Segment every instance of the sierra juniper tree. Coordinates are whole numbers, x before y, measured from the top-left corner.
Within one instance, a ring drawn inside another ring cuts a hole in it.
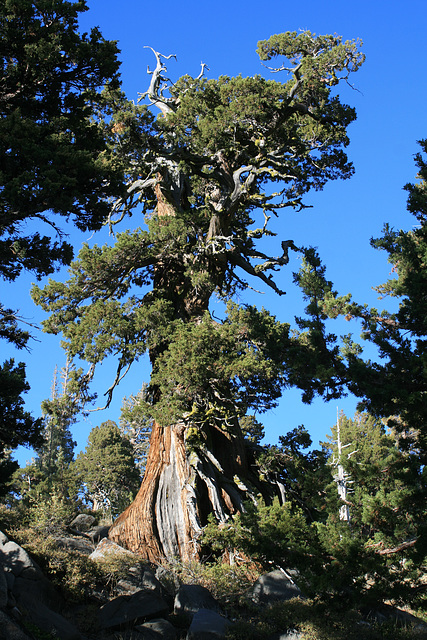
[[[326,391],[322,370],[317,382],[300,375],[302,361],[311,358],[312,347],[266,311],[232,302],[234,295],[256,282],[283,295],[272,274],[289,262],[288,251],[297,249],[291,240],[282,240],[278,256],[267,255],[260,241],[273,234],[269,220],[283,210],[304,208],[304,194],[334,179],[351,177],[353,169],[343,150],[348,142],[347,127],[355,118],[355,110],[341,102],[334,89],[363,63],[357,41],[343,42],[340,37],[287,32],[259,43],[258,52],[264,62],[280,57],[279,69],[286,75],[284,83],[259,76],[204,78],[204,66],[197,77],[184,76],[172,85],[165,75],[167,57],[155,52],[156,63],[148,90],[142,95],[150,104],[141,107],[118,97],[114,116],[109,123],[111,149],[127,177],[127,193],[113,204],[109,223],[113,232],[131,216],[138,216],[140,227],[118,233],[114,245],[84,247],[71,267],[67,283],[51,282],[45,289],[34,288],[34,300],[52,315],[43,323],[46,331],[63,334],[68,355],[86,360],[91,367],[82,382],[88,383],[98,364],[111,355],[118,357],[117,375],[106,395],[109,403],[114,388],[132,364],[147,351],[153,367],[147,411],[152,420],[151,444],[143,484],[133,504],[118,518],[110,533],[112,538],[152,559],[162,556],[189,558],[199,552],[198,538],[210,512],[219,523],[242,509],[243,499],[260,492],[268,499],[270,488],[257,476],[238,421],[248,413],[270,409],[287,385],[310,386],[309,394]],[[208,307],[214,293],[228,304],[222,320],[212,318]],[[328,380],[330,396],[341,392],[338,378]]]

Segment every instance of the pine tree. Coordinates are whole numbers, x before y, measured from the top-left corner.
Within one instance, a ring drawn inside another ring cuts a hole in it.
[[[108,162],[103,131],[98,116],[108,110],[106,95],[101,94],[103,86],[108,83],[113,90],[118,88],[117,44],[105,40],[96,27],[88,34],[78,34],[78,15],[88,9],[85,0],[77,2],[62,0],[3,0],[0,12],[0,61],[2,72],[2,82],[0,90],[0,213],[0,276],[7,280],[15,280],[24,267],[40,276],[51,273],[56,262],[68,264],[72,256],[72,248],[68,242],[52,242],[52,227],[62,237],[58,221],[60,216],[73,217],[77,226],[83,230],[99,228],[108,212],[107,198],[118,193],[113,167]],[[25,235],[23,221],[36,220],[41,228],[46,223],[49,234],[42,236],[37,232]]]
[[[51,513],[51,509],[62,510],[71,516],[77,505],[78,485],[73,466],[75,444],[70,428],[76,422],[82,406],[78,391],[77,377],[79,373],[68,360],[61,372],[60,384],[56,367],[53,379],[51,397],[43,401],[41,406],[43,418],[40,441],[34,446],[37,455],[30,464],[17,470],[13,477],[12,490],[21,512],[27,511],[32,517],[37,510],[42,510],[47,517],[56,518],[56,514]]]
[[[117,234],[115,246],[84,247],[70,269],[70,281],[33,289],[34,300],[51,313],[44,330],[64,334],[69,355],[90,362],[89,380],[97,364],[113,353],[118,357],[117,375],[107,393],[107,403],[120,379],[137,359],[148,350],[153,370],[150,383],[152,436],[143,484],[132,506],[116,521],[110,536],[154,560],[163,556],[189,558],[198,554],[198,539],[210,512],[221,523],[242,509],[244,499],[261,491],[270,500],[272,488],[255,473],[238,421],[245,415],[274,407],[284,387],[295,383],[312,396],[315,390],[323,394],[327,381],[313,382],[303,372],[312,348],[266,311],[233,303],[232,297],[249,286],[247,278],[283,295],[272,274],[288,263],[290,250],[297,250],[291,240],[282,240],[278,256],[266,255],[258,242],[271,235],[270,221],[279,211],[304,208],[304,195],[312,189],[321,189],[328,180],[351,177],[353,168],[343,151],[348,142],[347,127],[355,118],[354,110],[341,102],[334,92],[337,84],[358,69],[363,60],[357,42],[305,32],[280,34],[258,44],[258,53],[264,62],[283,55],[282,71],[290,77],[283,83],[258,76],[205,79],[205,66],[197,77],[184,76],[172,85],[165,76],[167,57],[155,52],[156,64],[146,96],[151,107],[137,106],[122,99],[110,124],[112,150],[128,175],[127,194],[115,203],[109,220],[112,230],[131,214],[146,214],[142,227]],[[214,320],[209,311],[210,299],[215,295],[228,304],[222,320]]]
[[[375,587],[375,593],[388,590],[388,596],[401,597],[403,592],[407,597],[422,579],[423,569],[419,562],[420,556],[415,547],[423,526],[424,514],[423,497],[422,466],[416,451],[401,450],[398,436],[386,428],[383,422],[366,413],[357,413],[352,420],[341,413],[339,420],[341,448],[341,457],[338,448],[338,428],[335,424],[323,448],[328,452],[330,464],[340,459],[345,474],[351,479],[351,489],[347,494],[345,504],[349,509],[351,517],[347,524],[349,545],[357,541],[364,553],[366,571]],[[336,484],[335,479],[330,483],[328,494],[329,532],[334,529],[333,523],[343,502],[336,500]]]
[[[75,372],[68,362],[61,373],[61,391],[58,390],[57,370],[55,367],[51,398],[42,402],[42,411],[44,420],[43,437],[43,444],[36,448],[39,464],[44,470],[49,480],[59,471],[59,461],[66,465],[70,464],[74,456],[74,448],[76,444],[73,440],[70,428],[76,421],[81,408],[78,399],[72,389]]]
[[[26,393],[30,388],[25,378],[25,367],[23,363],[15,365],[14,360],[10,359],[0,366],[0,414],[1,418],[0,427],[0,496],[8,491],[8,481],[19,466],[17,462],[11,459],[10,452],[18,446],[24,444],[36,447],[40,442],[41,419],[34,420],[30,413],[24,410],[24,401],[22,394]]]
[[[78,34],[78,15],[88,9],[85,1],[49,0],[1,0],[0,12],[0,280],[13,282],[23,270],[31,271],[37,278],[53,272],[57,264],[69,264],[73,254],[72,246],[64,238],[64,232],[58,220],[70,217],[80,229],[99,229],[109,210],[108,198],[121,194],[121,171],[109,160],[101,117],[107,113],[111,94],[119,90],[117,50],[115,42],[105,40],[96,27],[88,34]],[[0,459],[2,463],[2,484],[16,464],[7,462],[5,452],[19,445],[35,445],[40,435],[41,420],[33,418],[21,408],[25,400],[18,394],[28,391],[24,364],[8,360],[1,367],[0,419],[3,424],[0,435]],[[0,300],[0,337],[20,349],[26,346],[31,333],[16,310],[6,307]],[[109,91],[101,91],[106,83]]]
[[[91,430],[85,451],[78,454],[74,466],[80,480],[81,488],[85,502],[89,503],[94,511],[102,511],[105,517],[116,517],[130,503],[138,488],[140,481],[138,470],[134,462],[132,446],[128,439],[121,434],[116,424],[112,421],[107,421]]]
[[[122,435],[126,437],[132,445],[135,463],[142,479],[144,474],[149,447],[150,438],[152,427],[152,420],[149,414],[148,404],[149,400],[148,385],[144,383],[142,389],[136,394],[124,399],[121,410],[119,427]]]

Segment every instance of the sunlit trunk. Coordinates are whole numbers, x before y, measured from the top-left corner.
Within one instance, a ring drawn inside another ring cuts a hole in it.
[[[109,538],[153,561],[166,557],[170,559],[176,557],[186,560],[200,556],[200,534],[209,514],[213,513],[217,522],[224,522],[234,513],[242,509],[242,501],[249,498],[250,491],[246,485],[248,470],[242,434],[232,435],[215,428],[210,433],[210,449],[191,448],[185,441],[191,427],[185,427],[182,422],[165,428],[154,423],[146,469],[142,485],[133,503],[116,521],[110,531]]]

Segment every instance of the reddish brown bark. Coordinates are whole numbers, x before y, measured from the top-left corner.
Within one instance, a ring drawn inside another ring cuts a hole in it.
[[[212,451],[189,450],[185,443],[185,428],[183,423],[164,428],[156,423],[153,428],[148,458],[143,483],[133,503],[115,522],[110,530],[109,538],[152,561],[167,558],[179,557],[185,561],[198,557],[200,549],[199,539],[202,527],[206,522],[209,513],[214,513],[217,520],[222,523],[233,513],[240,509],[246,492],[244,484],[247,473],[246,457],[241,436],[233,436],[214,428],[211,433]]]

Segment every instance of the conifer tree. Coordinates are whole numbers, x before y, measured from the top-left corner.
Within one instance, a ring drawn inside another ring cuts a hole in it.
[[[364,406],[374,415],[388,418],[388,425],[401,434],[403,444],[417,448],[424,465],[427,461],[427,408],[425,400],[427,389],[427,294],[427,271],[426,267],[427,245],[427,164],[421,152],[416,155],[419,183],[405,185],[408,192],[408,209],[415,217],[413,228],[408,231],[392,229],[389,225],[385,225],[382,237],[370,241],[374,247],[387,253],[393,276],[385,283],[375,288],[381,298],[392,298],[398,301],[398,312],[379,311],[356,304],[349,312],[362,321],[362,337],[377,347],[381,360],[375,365],[356,357],[349,359],[349,377],[355,393],[363,398]],[[419,142],[423,153],[427,153],[427,140]]]
[[[345,472],[351,479],[351,488],[346,497],[345,505],[349,507],[351,518],[348,524],[348,545],[358,543],[365,556],[365,566],[376,592],[381,591],[397,597],[413,595],[422,580],[423,568],[419,561],[421,556],[415,547],[422,530],[424,517],[422,471],[422,466],[416,451],[403,450],[399,445],[400,440],[396,433],[386,429],[383,422],[366,413],[357,413],[352,420],[341,413],[339,420],[341,447],[340,460]],[[333,539],[334,521],[343,502],[336,499],[336,484],[334,480],[329,486],[327,504],[329,519],[327,529]],[[328,453],[330,463],[338,459],[337,425],[334,425],[323,446]]]
[[[121,434],[117,425],[112,421],[107,421],[91,430],[88,439],[88,444],[84,452],[79,453],[76,459],[74,467],[79,477],[81,489],[85,502],[89,503],[94,511],[101,511],[107,517],[116,517],[129,504],[136,493],[140,483],[140,478],[138,470],[134,462],[132,446],[129,440]]]
[[[150,438],[152,427],[152,420],[150,417],[148,407],[149,396],[148,391],[148,385],[144,383],[141,390],[136,394],[124,399],[121,410],[119,427],[122,434],[128,439],[132,446],[135,463],[142,479],[144,474],[149,447]]]
[[[118,232],[115,245],[84,247],[70,269],[70,279],[65,283],[52,282],[44,289],[34,288],[34,300],[52,314],[44,325],[46,331],[63,334],[69,356],[85,359],[91,367],[83,382],[88,383],[98,363],[114,353],[117,358],[117,375],[107,393],[107,405],[115,387],[134,362],[148,350],[152,366],[149,415],[152,421],[151,445],[143,483],[134,503],[119,517],[110,533],[111,537],[154,560],[162,556],[187,558],[198,556],[198,540],[209,513],[221,524],[242,508],[244,499],[259,492],[270,499],[272,488],[256,474],[238,421],[245,415],[274,407],[284,387],[294,384],[305,390],[308,401],[316,392],[333,397],[341,392],[336,377],[323,379],[332,369],[304,372],[313,346],[293,335],[288,324],[277,321],[268,311],[232,303],[233,296],[256,282],[283,295],[272,274],[288,263],[290,250],[298,250],[291,240],[282,239],[277,256],[268,255],[259,242],[275,233],[269,226],[273,215],[304,207],[304,194],[334,179],[351,177],[354,169],[343,151],[348,142],[347,127],[355,118],[354,110],[340,101],[335,88],[363,63],[357,41],[343,42],[340,37],[288,32],[258,43],[260,60],[281,59],[276,70],[285,74],[285,81],[267,80],[261,76],[204,78],[205,64],[197,77],[184,76],[172,85],[166,77],[166,62],[173,57],[154,52],[156,63],[148,90],[141,97],[149,100],[149,106],[137,106],[120,98],[110,126],[112,152],[127,174],[127,193],[114,204],[109,221],[113,232],[131,216],[145,214],[136,229]],[[215,294],[228,305],[221,320],[212,318],[208,305]]]
[[[0,280],[13,282],[23,270],[31,271],[37,278],[53,272],[56,265],[69,263],[73,255],[71,244],[64,240],[64,230],[58,220],[71,218],[80,230],[100,229],[109,209],[106,198],[121,194],[121,173],[109,160],[101,116],[108,113],[109,94],[118,90],[117,43],[105,40],[97,28],[83,35],[78,32],[78,18],[87,8],[85,0],[2,0],[0,9]],[[0,454],[19,445],[35,445],[42,423],[22,410],[23,399],[18,395],[28,390],[24,364],[8,360],[1,368],[3,394],[0,403],[9,403],[8,408],[1,407]],[[0,300],[0,336],[20,349],[26,347],[30,334],[16,310],[6,307]],[[107,83],[108,91],[102,90]]]
[[[61,391],[58,390],[57,370],[55,367],[51,398],[42,402],[42,411],[44,420],[43,439],[43,444],[36,448],[39,463],[49,478],[58,470],[58,464],[60,457],[64,464],[68,464],[73,460],[75,443],[70,430],[70,426],[75,423],[81,407],[78,399],[72,389],[74,372],[68,361],[61,373]]]
[[[10,455],[11,451],[20,445],[25,444],[36,447],[40,442],[41,419],[35,419],[24,408],[24,400],[22,395],[30,389],[25,377],[25,368],[23,362],[16,365],[12,358],[0,365],[0,414],[1,418],[0,427],[0,495],[4,494],[8,488],[7,484],[13,474],[19,466],[17,462],[11,459]]]
[[[55,369],[50,398],[42,402],[42,421],[41,438],[34,447],[37,455],[30,464],[16,471],[13,480],[13,491],[22,510],[33,507],[36,511],[43,503],[43,508],[47,513],[50,509],[49,504],[56,500],[56,509],[60,504],[71,514],[76,507],[78,488],[73,465],[75,443],[70,429],[72,425],[76,423],[78,416],[82,409],[77,380],[79,373],[68,360],[61,372],[60,384],[58,380],[57,367]]]

